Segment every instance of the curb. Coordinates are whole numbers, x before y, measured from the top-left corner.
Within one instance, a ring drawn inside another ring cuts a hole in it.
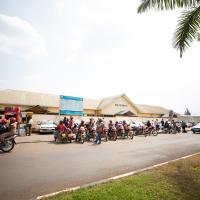
[[[180,160],[181,160],[197,155],[199,155],[200,153],[199,151],[198,153],[196,153],[185,156],[175,159],[171,160],[161,163],[157,164],[147,167],[137,170],[127,173],[112,177],[98,181],[87,184],[81,185],[83,186],[78,186],[70,188],[66,188],[66,189],[44,195],[42,195],[37,197],[36,200],[39,200],[50,197],[57,195],[61,193],[73,191],[75,191],[82,188],[85,188],[97,185],[98,184],[105,183],[110,181],[120,179],[129,176],[145,171],[162,166],[167,164],[173,162]]]

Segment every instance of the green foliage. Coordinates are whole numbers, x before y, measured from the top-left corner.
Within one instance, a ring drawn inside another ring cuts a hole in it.
[[[138,8],[138,13],[141,13],[147,11],[151,9],[157,10],[173,10],[177,8],[189,8],[198,6],[200,2],[200,0],[142,0],[140,6]]]
[[[200,5],[199,7],[190,9],[189,11],[184,11],[180,18],[179,19],[178,25],[175,33],[173,45],[176,49],[180,50],[180,55],[182,58],[182,54],[188,46],[189,47],[190,47],[190,43],[195,39],[196,39],[197,33],[200,27]]]
[[[123,200],[164,200],[199,200],[200,194],[200,155],[183,160],[177,161],[167,165],[151,170],[132,176],[102,184],[93,187],[81,189],[76,191],[62,194],[49,198],[49,200]]]
[[[142,0],[140,5],[138,8],[138,13],[142,13],[151,9],[158,10],[173,10],[177,8],[184,8],[188,10],[183,11],[183,12],[178,21],[177,29],[176,30],[174,35],[173,44],[174,48],[180,51],[180,57],[182,57],[183,52],[186,50],[195,39],[199,40],[199,34],[198,32],[200,28],[200,0]]]

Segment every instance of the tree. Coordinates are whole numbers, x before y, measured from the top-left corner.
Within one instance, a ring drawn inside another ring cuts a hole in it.
[[[180,57],[182,57],[183,52],[187,49],[194,40],[200,40],[200,33],[198,32],[200,29],[200,0],[141,0],[141,3],[137,11],[138,13],[142,13],[151,9],[153,9],[157,11],[162,10],[173,10],[177,8],[182,8],[186,9],[184,10],[179,18],[176,30],[175,31],[173,39],[173,47],[178,50],[180,51]]]
[[[191,115],[191,114],[188,108],[187,107],[184,113],[184,115]]]

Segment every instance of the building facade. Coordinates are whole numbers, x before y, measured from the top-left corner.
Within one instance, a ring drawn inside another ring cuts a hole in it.
[[[136,104],[131,100],[124,94],[118,95],[100,99],[91,99],[83,98],[83,110],[84,116],[91,117],[91,116],[96,117],[114,117],[118,116],[131,117],[150,117],[154,118],[159,117],[167,117],[169,114],[169,110],[159,106],[152,106],[148,105]],[[0,90],[0,114],[2,114],[5,107],[10,106],[16,106],[20,107],[22,112],[33,112],[34,114],[38,114],[59,115],[59,97],[58,95],[38,93],[34,92],[15,90]]]

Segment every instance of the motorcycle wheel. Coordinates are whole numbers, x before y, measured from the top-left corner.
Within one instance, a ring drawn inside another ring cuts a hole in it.
[[[159,133],[155,130],[153,131],[152,132],[153,136],[157,136],[158,134]]]
[[[81,138],[81,144],[84,144],[85,140],[84,138]]]
[[[10,152],[14,147],[14,140],[5,140],[3,143],[2,147],[1,145],[1,150],[4,152]]]
[[[175,134],[178,132],[175,130],[173,130],[172,133]]]
[[[116,141],[117,139],[117,134],[114,134],[113,140]]]
[[[134,134],[132,134],[131,137],[132,141],[134,137]]]

